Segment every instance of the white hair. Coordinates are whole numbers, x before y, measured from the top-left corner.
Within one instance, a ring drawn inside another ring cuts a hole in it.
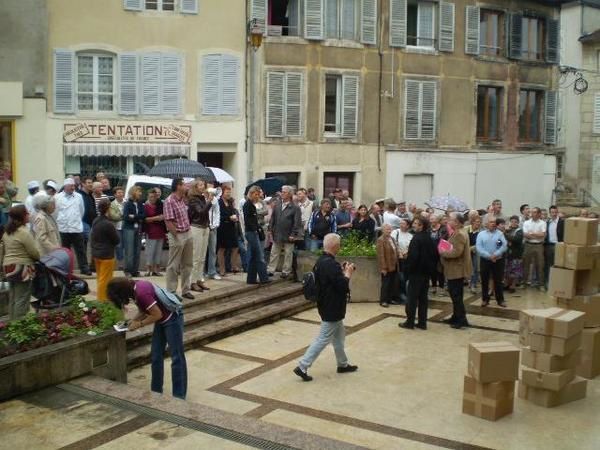
[[[323,248],[326,250],[330,249],[340,244],[340,240],[341,240],[339,235],[335,233],[329,233],[324,237],[323,244]]]
[[[32,200],[32,204],[33,208],[37,211],[47,211],[48,207],[55,202],[54,198],[42,191],[40,191],[33,196]]]
[[[281,189],[283,191],[285,191],[291,194],[292,195],[294,195],[295,191],[295,190],[292,186],[288,185],[283,185]]]

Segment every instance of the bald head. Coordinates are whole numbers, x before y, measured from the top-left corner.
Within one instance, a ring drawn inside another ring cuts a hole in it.
[[[324,251],[335,256],[338,252],[340,248],[340,235],[333,233],[329,233],[324,237],[323,246]]]

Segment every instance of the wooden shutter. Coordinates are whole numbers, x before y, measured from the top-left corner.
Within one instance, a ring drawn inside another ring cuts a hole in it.
[[[54,49],[54,79],[53,94],[54,112],[59,113],[74,113],[74,71],[75,53],[69,50],[59,49]]]
[[[465,44],[465,53],[468,54],[479,55],[480,39],[480,8],[475,6],[466,6],[466,21]]]
[[[222,55],[222,60],[221,103],[221,115],[239,115],[239,107],[240,63],[238,57],[231,55]]]
[[[220,99],[221,65],[221,54],[209,54],[202,57],[202,115],[220,115]]]
[[[267,0],[251,0],[250,9],[250,20],[254,21],[259,30],[265,33],[266,29],[267,5]]]
[[[406,36],[407,14],[407,0],[390,0],[390,46],[395,47],[406,47]]]
[[[421,116],[420,139],[425,140],[434,140],[436,135],[436,104],[437,82],[422,82],[421,87]]]
[[[304,19],[305,17],[305,39],[322,40],[324,32],[324,23],[323,4],[324,0],[305,0]]]
[[[180,0],[180,12],[183,14],[198,14],[198,0]]]
[[[455,18],[455,7],[454,3],[444,2],[440,2],[439,36],[439,51],[452,52],[454,51]]]
[[[377,15],[378,7],[377,0],[361,0],[361,43],[372,45],[377,45]]]
[[[173,53],[164,53],[161,57],[161,114],[177,115],[182,113],[182,59],[180,55]]]
[[[285,109],[284,134],[287,136],[302,136],[302,73],[291,73],[286,73],[285,94]]]
[[[409,80],[405,80],[405,87],[404,112],[404,138],[408,140],[419,139],[420,121],[421,111],[420,88],[421,84],[419,81]]]
[[[515,59],[520,59],[522,55],[522,22],[523,16],[520,14],[511,14],[510,17],[509,40],[510,49],[509,56]]]
[[[600,92],[595,93],[594,105],[594,109],[593,128],[593,133],[596,134],[600,134]]]
[[[546,24],[547,29],[546,50],[546,62],[558,64],[559,63],[560,31],[560,26],[558,20],[551,19],[547,19]]]
[[[544,134],[544,143],[553,145],[556,144],[557,126],[558,97],[557,91],[547,91],[545,95]]]
[[[125,10],[140,11],[143,9],[143,1],[145,0],[123,0],[123,6]]]
[[[160,90],[161,54],[155,52],[153,53],[146,53],[141,56],[141,76],[142,84],[141,97],[142,95],[141,110],[142,114],[157,115],[161,113],[160,104]]]
[[[351,138],[356,137],[357,133],[358,111],[359,87],[359,77],[354,75],[343,75],[342,80],[342,126],[341,135],[345,138]]]
[[[123,53],[118,55],[119,73],[119,112],[123,115],[133,115],[138,114],[138,86],[139,72],[138,55],[135,53]]]
[[[285,74],[280,72],[267,72],[267,84],[266,135],[269,137],[282,137],[284,134],[283,122],[284,110],[284,98]]]

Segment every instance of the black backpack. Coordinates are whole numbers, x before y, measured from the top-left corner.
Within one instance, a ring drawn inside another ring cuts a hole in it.
[[[303,288],[303,294],[306,300],[314,302],[318,302],[318,289],[316,275],[317,266],[316,263],[312,270],[304,274],[302,282]]]

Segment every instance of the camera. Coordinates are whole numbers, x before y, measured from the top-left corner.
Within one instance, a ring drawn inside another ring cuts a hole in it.
[[[353,264],[346,261],[344,263],[343,261],[342,267],[345,271],[346,268],[350,268],[353,272],[354,271],[356,270],[356,266]]]
[[[215,195],[216,195],[218,191],[217,192],[217,188],[209,188],[206,190],[208,194]]]

